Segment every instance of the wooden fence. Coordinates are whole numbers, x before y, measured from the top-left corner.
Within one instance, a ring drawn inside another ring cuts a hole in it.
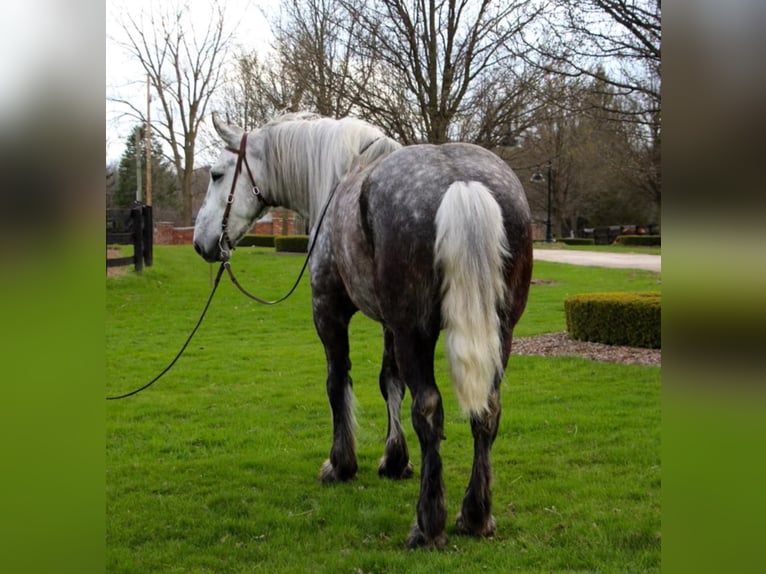
[[[136,271],[141,271],[144,266],[151,266],[153,262],[153,231],[152,210],[151,206],[138,204],[128,209],[106,209],[106,245],[133,245],[133,256],[106,259],[106,267],[123,266],[133,264]]]

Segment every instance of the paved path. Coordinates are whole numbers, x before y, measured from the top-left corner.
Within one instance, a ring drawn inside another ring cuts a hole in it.
[[[534,249],[534,259],[537,260],[588,266],[636,269],[661,272],[661,256],[657,255],[588,251],[549,249]]]

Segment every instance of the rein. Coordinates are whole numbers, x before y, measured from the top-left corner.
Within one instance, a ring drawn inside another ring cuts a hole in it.
[[[292,295],[297,288],[306,270],[317,241],[318,234],[327,211],[337,189],[337,185],[332,189],[321,211],[305,260],[297,278],[290,290],[284,296],[272,301],[264,300],[248,292],[235,277],[228,259],[228,253],[235,248],[227,233],[227,226],[237,180],[243,164],[247,170],[252,186],[252,194],[265,204],[270,205],[263,197],[256,184],[246,158],[246,144],[247,132],[242,137],[239,149],[227,147],[225,149],[238,155],[235,173],[222,220],[222,232],[218,242],[222,252],[227,254],[227,258],[222,262],[214,281],[213,287],[199,319],[179,351],[170,363],[153,379],[145,385],[130,392],[116,396],[107,396],[105,400],[120,400],[137,394],[151,386],[169,371],[183,354],[202,322],[214,297],[224,270],[226,270],[232,282],[243,295],[263,305],[275,305],[284,301]],[[229,246],[229,251],[223,248],[223,241]]]

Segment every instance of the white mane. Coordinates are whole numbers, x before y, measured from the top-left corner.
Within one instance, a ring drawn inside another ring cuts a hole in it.
[[[269,191],[273,199],[278,203],[289,207],[308,217],[311,225],[315,223],[319,213],[331,192],[356,161],[360,167],[400,147],[398,143],[384,135],[380,129],[356,118],[331,119],[306,112],[300,112],[283,115],[268,123],[258,132],[263,141]]]

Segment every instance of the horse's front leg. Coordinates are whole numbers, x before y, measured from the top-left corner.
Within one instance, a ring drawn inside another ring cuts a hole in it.
[[[325,298],[314,295],[314,319],[317,330],[325,349],[327,364],[327,378],[326,389],[332,413],[333,423],[333,439],[329,459],[325,461],[320,471],[320,481],[327,483],[352,480],[355,476],[357,471],[356,445],[354,436],[355,424],[353,403],[352,380],[349,374],[351,366],[349,356],[348,325],[355,309],[347,299],[341,297],[336,293]]]
[[[410,461],[408,449],[401,424],[401,404],[404,396],[405,386],[400,376],[395,357],[394,342],[393,335],[390,330],[384,328],[384,350],[379,382],[381,392],[387,404],[388,426],[385,450],[380,462],[378,472],[379,476],[394,479],[404,479],[411,478],[413,474],[413,467]]]

